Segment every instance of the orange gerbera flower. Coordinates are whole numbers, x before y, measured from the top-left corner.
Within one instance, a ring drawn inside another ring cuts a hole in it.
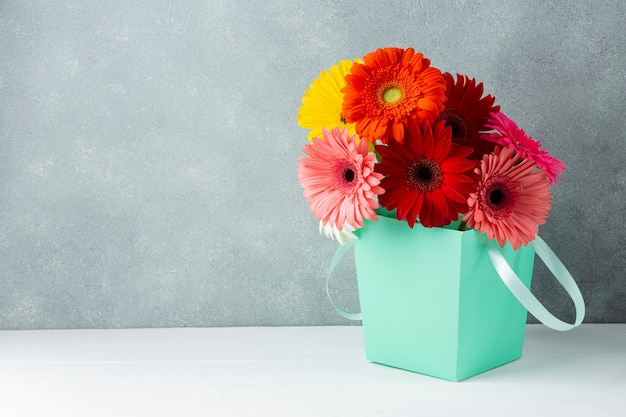
[[[342,113],[348,123],[356,123],[356,131],[363,138],[371,142],[379,139],[386,144],[390,137],[401,143],[404,141],[404,131],[409,122],[435,119],[443,109],[446,98],[446,84],[439,70],[430,66],[430,60],[424,58],[422,53],[415,53],[413,48],[404,49],[398,48],[384,48],[368,54],[364,58],[364,63],[355,63],[346,79],[346,85],[342,90],[344,97]]]

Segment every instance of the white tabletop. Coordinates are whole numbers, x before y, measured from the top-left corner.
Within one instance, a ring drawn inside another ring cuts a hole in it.
[[[368,362],[365,358],[361,327],[178,328],[171,329],[7,331],[0,332],[0,416],[20,416],[391,416],[626,416],[626,324],[587,324],[570,332],[555,332],[541,325],[528,325],[522,359],[459,383],[445,381]]]

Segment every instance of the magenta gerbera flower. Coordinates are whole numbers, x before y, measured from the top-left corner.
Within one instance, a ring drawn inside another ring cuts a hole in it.
[[[496,147],[494,153],[485,155],[480,166],[475,172],[481,176],[476,191],[470,194],[468,201],[469,210],[463,218],[468,227],[472,227],[486,234],[489,239],[496,239],[500,246],[504,247],[508,240],[512,246],[516,250],[532,241],[538,231],[538,225],[545,223],[552,198],[550,194],[548,178],[531,159],[522,159],[513,149]]]
[[[496,131],[481,134],[481,138],[505,147],[514,149],[522,158],[532,160],[547,176],[551,184],[555,184],[566,168],[565,164],[559,160],[549,155],[548,151],[540,149],[541,145],[539,141],[534,140],[528,135],[503,113],[491,113],[490,117],[485,126]]]
[[[383,175],[373,172],[376,154],[368,153],[368,143],[364,140],[359,140],[357,135],[350,136],[347,129],[335,128],[331,130],[323,129],[323,138],[314,137],[311,143],[306,145],[304,151],[308,156],[298,159],[299,164],[298,175],[300,185],[304,188],[304,196],[310,204],[310,208],[316,218],[322,222],[320,226],[334,228],[341,232],[346,224],[351,228],[350,232],[364,226],[364,219],[377,220],[377,216],[374,210],[379,207],[375,197],[385,192],[379,185]]]

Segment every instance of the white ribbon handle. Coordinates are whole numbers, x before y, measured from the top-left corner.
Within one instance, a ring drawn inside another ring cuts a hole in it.
[[[573,300],[576,311],[576,318],[574,324],[569,324],[557,318],[547,310],[522,282],[499,251],[492,247],[485,245],[491,261],[503,282],[523,306],[536,318],[549,328],[560,331],[565,331],[573,329],[581,324],[585,315],[585,304],[581,293],[572,276],[560,260],[542,239],[538,235],[530,244],[541,259]],[[327,273],[326,290],[329,301],[338,314],[349,320],[356,321],[363,319],[361,313],[349,313],[337,306],[333,301],[329,289],[330,279],[337,265],[352,245],[352,241],[346,245],[339,245],[331,262]]]
[[[336,267],[339,262],[354,243],[350,242],[345,245],[339,245],[331,262],[327,275],[326,286],[326,290],[328,298],[331,304],[337,312],[339,314],[343,317],[349,320],[356,321],[363,319],[361,313],[350,313],[338,307],[333,301],[330,293],[329,286],[330,279]]]
[[[486,245],[490,260],[504,283],[524,307],[536,318],[548,327],[560,331],[565,331],[573,329],[581,324],[585,315],[585,303],[580,291],[572,276],[560,260],[542,239],[538,236],[530,244],[541,259],[573,300],[576,311],[576,318],[574,324],[567,323],[557,318],[545,308],[521,281],[500,252],[494,248]]]

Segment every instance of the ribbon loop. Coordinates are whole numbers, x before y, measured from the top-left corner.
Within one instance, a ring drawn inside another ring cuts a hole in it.
[[[560,260],[542,239],[537,235],[534,241],[530,243],[536,253],[545,264],[573,300],[576,311],[576,318],[574,324],[567,323],[557,318],[547,310],[522,282],[499,251],[492,247],[485,245],[492,263],[498,274],[504,283],[523,306],[536,318],[549,328],[560,331],[565,331],[573,329],[581,324],[585,315],[585,304],[581,293],[572,276]]]
[[[585,315],[585,303],[582,295],[572,276],[560,260],[543,240],[537,235],[534,241],[530,243],[536,253],[545,264],[557,280],[561,284],[573,301],[576,311],[576,318],[573,324],[567,323],[559,319],[547,310],[522,282],[501,253],[496,249],[485,244],[490,260],[504,284],[518,300],[532,315],[549,328],[560,331],[565,331],[573,329],[581,324]],[[362,320],[362,313],[350,313],[337,306],[332,299],[329,287],[331,277],[337,266],[345,254],[352,246],[352,242],[346,245],[339,245],[331,262],[328,270],[326,284],[326,291],[329,301],[338,314],[349,320],[355,321]]]
[[[351,242],[345,245],[339,245],[332,260],[327,274],[326,287],[326,292],[329,300],[334,309],[343,317],[349,320],[358,321],[362,319],[361,313],[350,313],[342,309],[335,304],[332,299],[329,288],[330,279],[336,267],[339,262],[343,257],[348,250],[352,247],[353,243]]]

